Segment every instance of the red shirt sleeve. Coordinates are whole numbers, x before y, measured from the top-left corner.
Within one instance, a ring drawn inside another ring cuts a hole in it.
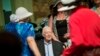
[[[73,16],[69,19],[71,19],[69,23],[69,26],[71,30],[70,31],[71,36],[70,34],[70,36],[73,43],[73,44],[77,45],[81,45],[83,42],[83,38],[82,33],[80,28],[80,24],[81,24],[79,20],[81,17],[77,16],[79,17],[75,16],[73,18]]]

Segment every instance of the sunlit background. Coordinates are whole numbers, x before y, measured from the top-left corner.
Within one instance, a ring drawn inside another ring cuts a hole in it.
[[[26,8],[31,12],[33,13],[33,16],[31,18],[32,22],[37,23],[35,24],[39,24],[41,22],[42,18],[47,17],[47,16],[50,12],[49,11],[49,7],[53,0],[0,0],[0,29],[4,28],[2,27],[6,25],[4,24],[7,24],[9,21],[9,16],[13,13],[15,13],[16,8],[21,7],[22,6]],[[84,1],[88,1],[90,0],[86,0]]]

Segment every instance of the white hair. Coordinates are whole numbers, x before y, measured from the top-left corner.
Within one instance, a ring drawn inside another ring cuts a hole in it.
[[[42,30],[42,34],[43,36],[45,31],[46,32],[48,30],[52,31],[50,30],[52,29],[48,26],[44,26]]]
[[[15,14],[11,14],[10,17],[10,21],[12,22],[16,22],[17,20],[17,16]]]

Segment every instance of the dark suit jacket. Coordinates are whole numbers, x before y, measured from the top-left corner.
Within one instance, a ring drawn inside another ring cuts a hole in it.
[[[55,56],[60,56],[63,50],[63,44],[61,42],[53,41],[52,42],[53,49],[54,55]],[[41,54],[41,56],[45,56],[45,51],[44,40],[39,40],[38,42],[37,40],[37,45]]]

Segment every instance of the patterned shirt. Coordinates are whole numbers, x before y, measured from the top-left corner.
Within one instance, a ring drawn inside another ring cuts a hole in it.
[[[34,29],[32,24],[28,23],[17,23],[16,28],[17,32],[19,35],[22,41],[23,47],[22,56],[31,56],[31,53],[27,42],[27,38],[28,36],[32,36],[35,37],[35,34]]]

